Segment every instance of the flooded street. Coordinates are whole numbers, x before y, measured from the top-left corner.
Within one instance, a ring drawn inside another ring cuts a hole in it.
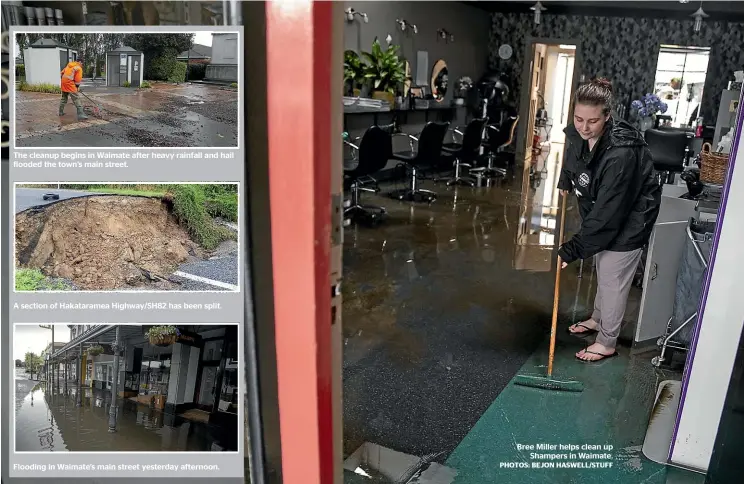
[[[117,432],[109,433],[110,392],[83,388],[81,406],[76,405],[78,390],[75,382],[60,382],[60,389],[55,386],[54,391],[44,382],[31,381],[21,369],[16,369],[15,422],[16,433],[15,440],[17,452],[37,452],[82,451],[87,452],[136,451],[140,452],[175,451],[235,451],[237,447],[237,435],[228,433],[222,428],[168,414],[125,399],[118,399],[118,415]]]
[[[60,96],[52,94],[18,91],[16,101],[16,132],[18,146],[39,147],[73,146],[88,147],[235,147],[238,143],[238,121],[237,90],[228,87],[194,83],[177,85],[155,82],[150,89],[136,89],[94,85],[86,86],[81,102],[90,115],[87,120],[78,121],[73,104],[68,105],[63,116],[59,116],[57,108]]]

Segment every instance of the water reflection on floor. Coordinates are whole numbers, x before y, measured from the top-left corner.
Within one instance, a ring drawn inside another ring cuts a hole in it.
[[[186,420],[127,400],[118,399],[118,414],[117,431],[113,433],[108,432],[110,403],[109,393],[87,388],[82,389],[82,406],[76,406],[78,390],[74,383],[53,390],[45,384],[16,379],[16,451],[22,452],[83,451],[87,452],[108,451],[138,451],[142,452],[163,451],[233,451],[237,449],[236,434],[228,435],[219,427]]]

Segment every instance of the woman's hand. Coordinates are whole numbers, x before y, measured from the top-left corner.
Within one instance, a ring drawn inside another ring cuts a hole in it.
[[[562,262],[561,268],[564,269],[568,266],[568,263],[564,262]]]
[[[560,194],[565,197],[569,194],[569,191],[567,190],[560,190]]]

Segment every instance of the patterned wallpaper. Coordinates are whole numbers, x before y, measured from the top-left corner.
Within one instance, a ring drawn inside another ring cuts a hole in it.
[[[493,13],[489,44],[489,67],[493,70],[505,73],[509,76],[515,102],[520,103],[520,88],[526,37],[568,39],[580,41],[581,53],[579,71],[589,79],[596,76],[608,77],[613,83],[618,100],[626,103],[630,95],[634,99],[650,91],[653,87],[659,46],[665,44],[711,48],[708,72],[704,89],[701,113],[708,123],[715,123],[721,92],[733,78],[733,71],[744,69],[744,57],[741,50],[744,45],[744,23],[704,22],[700,32],[694,33],[692,20],[551,15],[543,14],[540,25],[534,25],[532,13],[518,14]],[[505,61],[498,56],[498,47],[506,42],[513,47],[513,56]]]

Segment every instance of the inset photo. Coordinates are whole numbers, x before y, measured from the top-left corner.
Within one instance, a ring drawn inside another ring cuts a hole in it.
[[[177,148],[238,148],[239,60],[239,32],[200,32],[185,33],[19,33],[15,35],[16,66],[15,73],[15,146],[19,148],[56,147],[67,149],[81,147],[136,148],[166,147]]]
[[[15,190],[15,291],[239,291],[238,183],[199,184],[195,183],[117,184],[17,184]]]
[[[200,325],[179,323],[172,325],[109,325],[99,324],[77,325],[60,323],[30,324],[14,324],[13,333],[13,351],[15,362],[15,406],[14,427],[16,452],[237,452],[239,439],[240,375],[239,365],[241,350],[237,324]]]

